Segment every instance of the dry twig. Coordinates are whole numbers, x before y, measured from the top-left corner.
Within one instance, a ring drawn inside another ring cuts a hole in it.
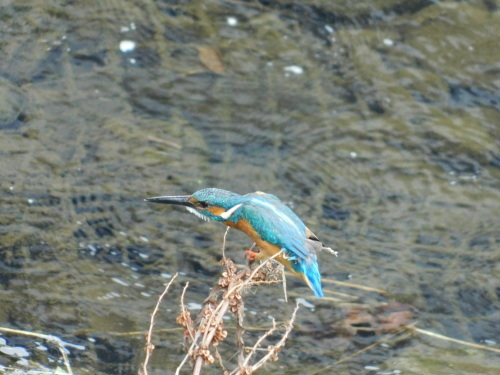
[[[72,344],[65,342],[57,336],[45,334],[36,333],[36,332],[25,331],[3,327],[0,327],[0,332],[4,332],[9,333],[21,335],[32,336],[37,337],[52,343],[56,344],[62,356],[64,364],[69,375],[73,374],[71,366],[68,358],[66,352],[66,347],[71,347],[79,349],[85,349],[83,346]]]
[[[295,320],[297,312],[299,308],[299,302],[297,302],[295,308],[293,312],[290,321],[286,325],[286,330],[280,340],[276,345],[272,345],[268,347],[268,353],[250,368],[250,371],[244,372],[239,372],[238,374],[244,375],[253,373],[254,372],[271,360],[277,361],[278,357],[278,354],[284,346],[289,334],[293,328],[293,324]],[[273,326],[273,331],[275,328]]]
[[[272,260],[281,254],[281,252],[268,259],[252,270],[247,268],[238,271],[231,259],[224,257],[221,261],[224,268],[217,284],[203,304],[196,327],[193,323],[188,311],[183,307],[184,292],[181,303],[181,313],[177,320],[184,328],[187,353],[176,371],[178,375],[189,357],[193,359],[193,375],[201,374],[202,364],[212,364],[215,360],[211,348],[215,349],[214,353],[223,368],[222,359],[217,351],[218,344],[228,336],[223,324],[223,317],[229,311],[235,315],[237,320],[236,334],[239,351],[238,368],[231,373],[250,374],[254,366],[256,370],[272,359],[276,358],[278,351],[282,348],[291,328],[291,323],[289,323],[282,339],[277,345],[269,348],[268,353],[256,364],[252,366],[247,364],[265,339],[275,331],[275,325],[259,339],[254,347],[253,352],[245,357],[243,336],[244,330],[243,324],[244,314],[242,294],[252,286],[277,283],[281,281],[281,268],[272,264]],[[245,367],[245,372],[239,370]],[[224,234],[224,246],[226,236]],[[295,317],[295,311],[292,320]]]
[[[500,353],[500,349],[495,348],[483,345],[472,343],[465,341],[456,339],[439,334],[429,331],[417,328],[418,327],[409,327],[409,328],[418,333],[433,337],[442,340],[456,343],[470,347],[478,349]]]
[[[148,375],[147,369],[147,365],[150,357],[154,349],[154,345],[151,343],[151,339],[153,330],[155,316],[159,308],[161,301],[168,291],[171,285],[178,275],[177,272],[171,279],[165,288],[165,289],[158,299],[157,303],[151,315],[150,324],[149,329],[146,335],[146,354],[145,359],[142,366],[142,375]]]

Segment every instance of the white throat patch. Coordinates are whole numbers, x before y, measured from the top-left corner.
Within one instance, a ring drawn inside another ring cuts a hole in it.
[[[227,220],[228,219],[231,217],[234,212],[242,206],[242,203],[241,203],[234,206],[228,210],[219,215],[221,217]]]
[[[194,214],[200,218],[206,221],[208,221],[211,219],[205,215],[201,214],[199,211],[194,208],[190,207],[186,207],[186,209],[190,212]]]

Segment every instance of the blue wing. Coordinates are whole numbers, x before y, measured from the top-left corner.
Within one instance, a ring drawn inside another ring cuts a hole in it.
[[[316,256],[316,252],[321,250],[322,245],[316,237],[289,207],[282,203],[280,199],[273,195],[262,193],[254,193],[245,195],[251,200],[243,204],[241,214],[260,235],[262,239],[275,245],[282,249],[289,258],[292,268],[300,274],[304,274],[309,285],[317,297],[322,297],[323,295],[321,284],[321,278]]]
[[[309,260],[310,256],[309,252],[305,245],[306,235],[306,227],[298,217],[294,214],[292,210],[282,203],[277,197],[273,196],[275,200],[266,199],[269,194],[264,195],[255,196],[243,205],[241,214],[256,230],[264,240],[278,246],[286,251],[288,256],[295,257],[302,260]]]

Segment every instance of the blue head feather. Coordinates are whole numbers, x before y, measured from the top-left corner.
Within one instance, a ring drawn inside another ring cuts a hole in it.
[[[200,203],[205,201],[208,205],[221,207],[225,210],[229,210],[239,204],[248,200],[248,198],[236,193],[221,189],[213,188],[208,188],[194,192],[191,197]],[[238,216],[236,211],[229,219],[212,214],[209,210],[200,209],[196,210],[187,208],[192,212],[199,216],[201,215],[205,216],[204,219],[211,219],[217,221],[237,221]]]

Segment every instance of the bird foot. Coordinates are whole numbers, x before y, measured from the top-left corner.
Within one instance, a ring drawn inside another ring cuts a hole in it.
[[[256,260],[259,260],[260,258],[260,254],[258,251],[248,250],[246,251],[245,252],[245,264],[246,268],[251,269]]]
[[[256,251],[258,252],[249,249],[244,252],[245,256],[245,260],[246,259],[253,263],[258,257],[260,254],[260,252]]]

